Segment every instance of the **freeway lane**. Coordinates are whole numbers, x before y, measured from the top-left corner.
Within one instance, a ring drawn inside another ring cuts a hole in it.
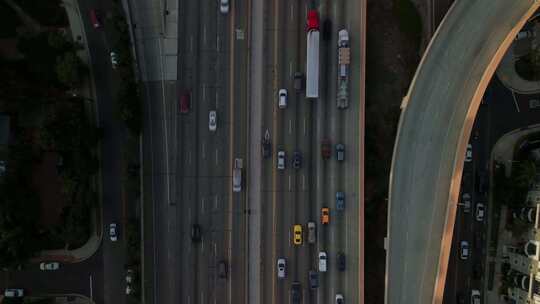
[[[263,286],[273,286],[262,290],[262,299],[267,303],[289,303],[290,287],[293,281],[301,282],[304,301],[308,303],[334,302],[336,293],[344,293],[346,301],[362,302],[358,286],[359,264],[358,216],[360,204],[354,203],[359,199],[360,135],[361,122],[359,116],[361,108],[360,93],[363,88],[354,86],[351,90],[351,104],[348,110],[338,110],[336,106],[337,58],[337,30],[344,26],[360,41],[360,25],[362,21],[357,14],[349,13],[345,9],[360,11],[361,3],[347,4],[322,1],[317,7],[322,20],[328,16],[333,23],[331,40],[321,42],[320,74],[321,98],[314,101],[305,100],[305,91],[295,92],[293,85],[293,76],[296,71],[305,72],[306,41],[305,22],[308,8],[313,3],[275,0],[264,7],[271,18],[266,19],[265,56],[268,60],[264,75],[266,85],[264,91],[262,134],[269,130],[273,146],[273,158],[262,160],[262,184],[263,216]],[[322,160],[320,148],[322,138],[329,138],[333,144],[340,142],[346,145],[346,159],[344,163],[338,163],[333,152],[331,160]],[[314,290],[309,289],[308,270],[318,271],[318,251],[326,251],[329,259],[329,272],[319,274],[319,288]],[[335,191],[345,191],[350,207],[342,214],[335,211]],[[307,244],[307,221],[314,221],[317,225],[318,240],[316,244]],[[295,223],[303,226],[303,245],[297,246],[292,244],[292,228]],[[335,262],[338,250],[345,252],[348,260],[346,273],[338,272]],[[287,279],[277,279],[276,262],[281,256],[287,259]],[[331,223],[327,226],[320,225],[320,210],[323,205],[331,208]],[[288,89],[288,104],[286,109],[278,109],[278,90],[282,88]],[[277,170],[276,154],[278,150],[286,151],[287,159],[286,170]],[[301,151],[303,158],[301,169],[292,169],[292,159],[294,150]],[[360,83],[361,65],[351,68],[351,83]],[[359,44],[355,44],[353,64],[361,60]]]
[[[484,90],[504,52],[523,23],[539,5],[532,1],[488,1],[481,0],[473,2],[456,2],[439,28],[418,69],[403,106],[393,159],[390,185],[386,303],[438,303],[442,302],[447,265],[449,256],[466,143]]]

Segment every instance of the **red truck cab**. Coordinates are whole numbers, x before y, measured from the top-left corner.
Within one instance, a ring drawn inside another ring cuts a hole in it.
[[[184,114],[188,113],[191,106],[190,103],[191,95],[191,91],[187,90],[186,90],[181,94],[179,102],[179,107],[180,113]]]
[[[307,17],[306,32],[308,32],[314,30],[318,31],[319,29],[319,18],[317,10],[316,10],[313,9],[308,11]]]

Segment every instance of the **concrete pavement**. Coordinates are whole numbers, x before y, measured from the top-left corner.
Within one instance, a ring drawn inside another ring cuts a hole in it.
[[[386,303],[438,303],[442,301],[447,266],[458,197],[466,143],[483,93],[497,65],[519,29],[539,4],[532,0],[514,1],[480,1],[459,1],[455,3],[437,31],[424,56],[402,105],[403,110],[400,121],[391,171],[388,233]]]

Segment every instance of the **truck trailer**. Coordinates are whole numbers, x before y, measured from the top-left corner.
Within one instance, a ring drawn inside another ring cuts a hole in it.
[[[318,14],[316,10],[308,10],[307,31],[307,51],[306,74],[306,98],[319,98],[319,50],[320,46],[319,19]]]

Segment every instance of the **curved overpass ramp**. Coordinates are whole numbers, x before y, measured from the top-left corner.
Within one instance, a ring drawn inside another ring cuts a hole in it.
[[[499,62],[519,30],[540,4],[533,0],[460,0],[455,3],[437,31],[420,64],[403,104],[395,146],[390,181],[386,285],[386,304],[442,303],[447,266],[449,257],[465,151],[471,128],[483,94]]]

